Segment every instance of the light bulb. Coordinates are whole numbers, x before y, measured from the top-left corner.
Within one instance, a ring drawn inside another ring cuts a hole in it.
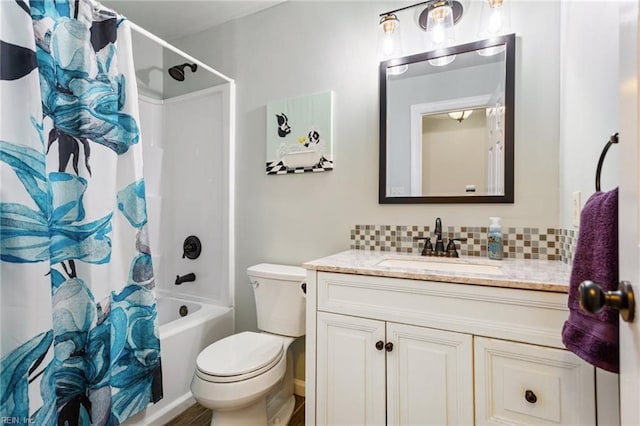
[[[501,6],[497,6],[492,9],[491,14],[489,20],[487,31],[491,34],[495,34],[501,31],[503,24],[503,10]]]
[[[441,25],[437,25],[433,28],[432,39],[434,44],[438,44],[438,45],[442,44],[445,40],[445,33],[444,29]]]
[[[491,37],[508,32],[510,27],[510,17],[509,4],[503,0],[487,0],[483,3],[480,20],[479,19],[480,25],[478,33],[480,37]]]
[[[394,45],[393,40],[389,35],[385,35],[382,44],[382,51],[385,56],[389,56],[393,53],[393,49]]]
[[[439,48],[446,47],[452,44],[454,40],[453,29],[453,11],[448,1],[442,1],[435,4],[432,9],[429,10],[427,17],[426,32],[430,48],[434,49]]]
[[[392,14],[387,14],[382,17],[380,21],[380,27],[381,27],[379,43],[379,50],[382,61],[390,58],[402,56],[402,50],[399,26],[399,21],[396,15]]]

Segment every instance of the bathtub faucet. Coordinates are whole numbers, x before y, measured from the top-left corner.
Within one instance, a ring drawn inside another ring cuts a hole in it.
[[[176,275],[175,285],[180,285],[185,282],[191,282],[195,281],[196,277],[194,273],[189,273],[183,276]]]

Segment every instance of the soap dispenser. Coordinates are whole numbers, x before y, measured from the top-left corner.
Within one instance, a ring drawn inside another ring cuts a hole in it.
[[[501,260],[503,257],[503,247],[502,230],[500,221],[500,217],[490,217],[490,223],[488,231],[488,255],[489,259],[497,260]]]

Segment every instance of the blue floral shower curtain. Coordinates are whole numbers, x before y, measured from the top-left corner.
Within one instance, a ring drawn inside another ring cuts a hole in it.
[[[147,234],[147,219],[138,122],[137,99],[128,22],[92,0],[0,1],[0,399],[0,417],[4,423],[47,425],[116,425],[162,398],[161,368],[153,274]]]

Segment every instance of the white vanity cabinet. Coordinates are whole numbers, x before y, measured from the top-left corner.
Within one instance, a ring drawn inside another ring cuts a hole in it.
[[[408,325],[323,312],[319,312],[317,318],[317,371],[322,373],[317,376],[316,392],[317,424],[328,425],[382,425],[386,423],[414,425],[473,424],[472,337],[468,335]]]
[[[494,339],[474,337],[476,425],[497,424],[549,424],[590,425],[595,424],[595,385],[594,368],[568,351]]]
[[[317,423],[324,425],[342,424],[347,425],[369,424],[374,425],[384,425],[386,421],[386,399],[385,390],[386,386],[385,359],[384,354],[373,349],[377,341],[385,341],[385,322],[361,318],[318,312],[317,365],[318,373],[316,386],[317,416]]]
[[[306,425],[417,425],[560,424],[588,426],[596,424],[596,373],[594,368],[563,348],[560,330],[567,317],[566,294],[541,291],[397,278],[309,270],[307,278]]]

